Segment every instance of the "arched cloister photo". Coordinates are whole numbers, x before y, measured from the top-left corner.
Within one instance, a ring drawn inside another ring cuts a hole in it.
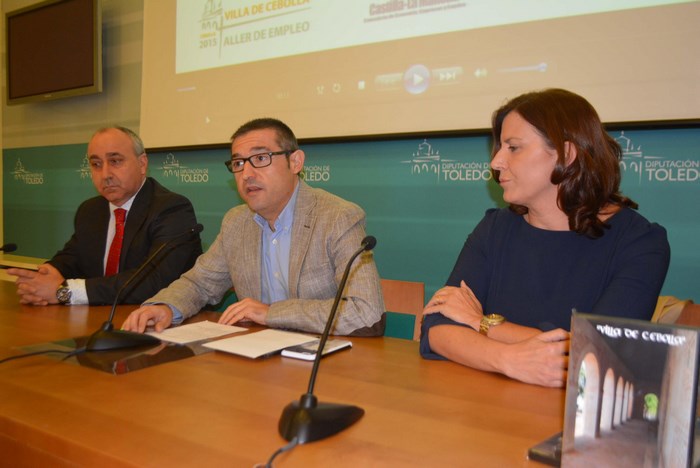
[[[562,457],[567,467],[613,466],[644,466],[663,467],[686,466],[691,459],[691,435],[695,412],[693,392],[688,392],[688,388],[694,388],[697,369],[697,330],[630,320],[611,325],[616,319],[580,314],[576,314],[572,328],[565,422],[563,438]]]

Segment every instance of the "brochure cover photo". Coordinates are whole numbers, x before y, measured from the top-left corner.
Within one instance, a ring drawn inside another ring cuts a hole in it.
[[[694,428],[697,415],[698,329],[585,314],[573,314],[562,448],[562,467],[616,466],[625,467],[683,467],[696,466],[699,460],[694,460]]]

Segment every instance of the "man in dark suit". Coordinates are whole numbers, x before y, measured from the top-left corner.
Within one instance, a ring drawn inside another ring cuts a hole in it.
[[[56,304],[107,304],[113,302],[118,291],[149,255],[172,238],[172,245],[164,249],[142,273],[141,279],[132,283],[132,287],[123,292],[120,303],[140,303],[168,285],[191,267],[202,252],[199,234],[182,235],[188,227],[194,227],[197,223],[193,207],[188,199],[165,188],[147,175],[148,159],[140,138],[132,131],[123,127],[109,127],[97,131],[90,140],[87,153],[93,182],[100,195],[83,202],[76,212],[72,237],[58,253],[36,271],[8,268],[8,273],[17,276],[17,289],[21,303],[37,305]]]

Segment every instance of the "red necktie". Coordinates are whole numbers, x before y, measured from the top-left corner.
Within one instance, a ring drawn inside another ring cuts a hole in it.
[[[114,209],[116,224],[115,234],[111,244],[108,256],[107,266],[105,272],[105,276],[110,276],[116,274],[119,269],[119,261],[124,231],[124,226],[126,210],[121,208]]]

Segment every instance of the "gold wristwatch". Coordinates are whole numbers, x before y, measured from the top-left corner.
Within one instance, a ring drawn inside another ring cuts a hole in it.
[[[497,314],[489,314],[483,316],[481,320],[480,325],[479,331],[482,335],[487,336],[489,331],[490,327],[499,325],[505,322],[505,318],[501,315]]]

